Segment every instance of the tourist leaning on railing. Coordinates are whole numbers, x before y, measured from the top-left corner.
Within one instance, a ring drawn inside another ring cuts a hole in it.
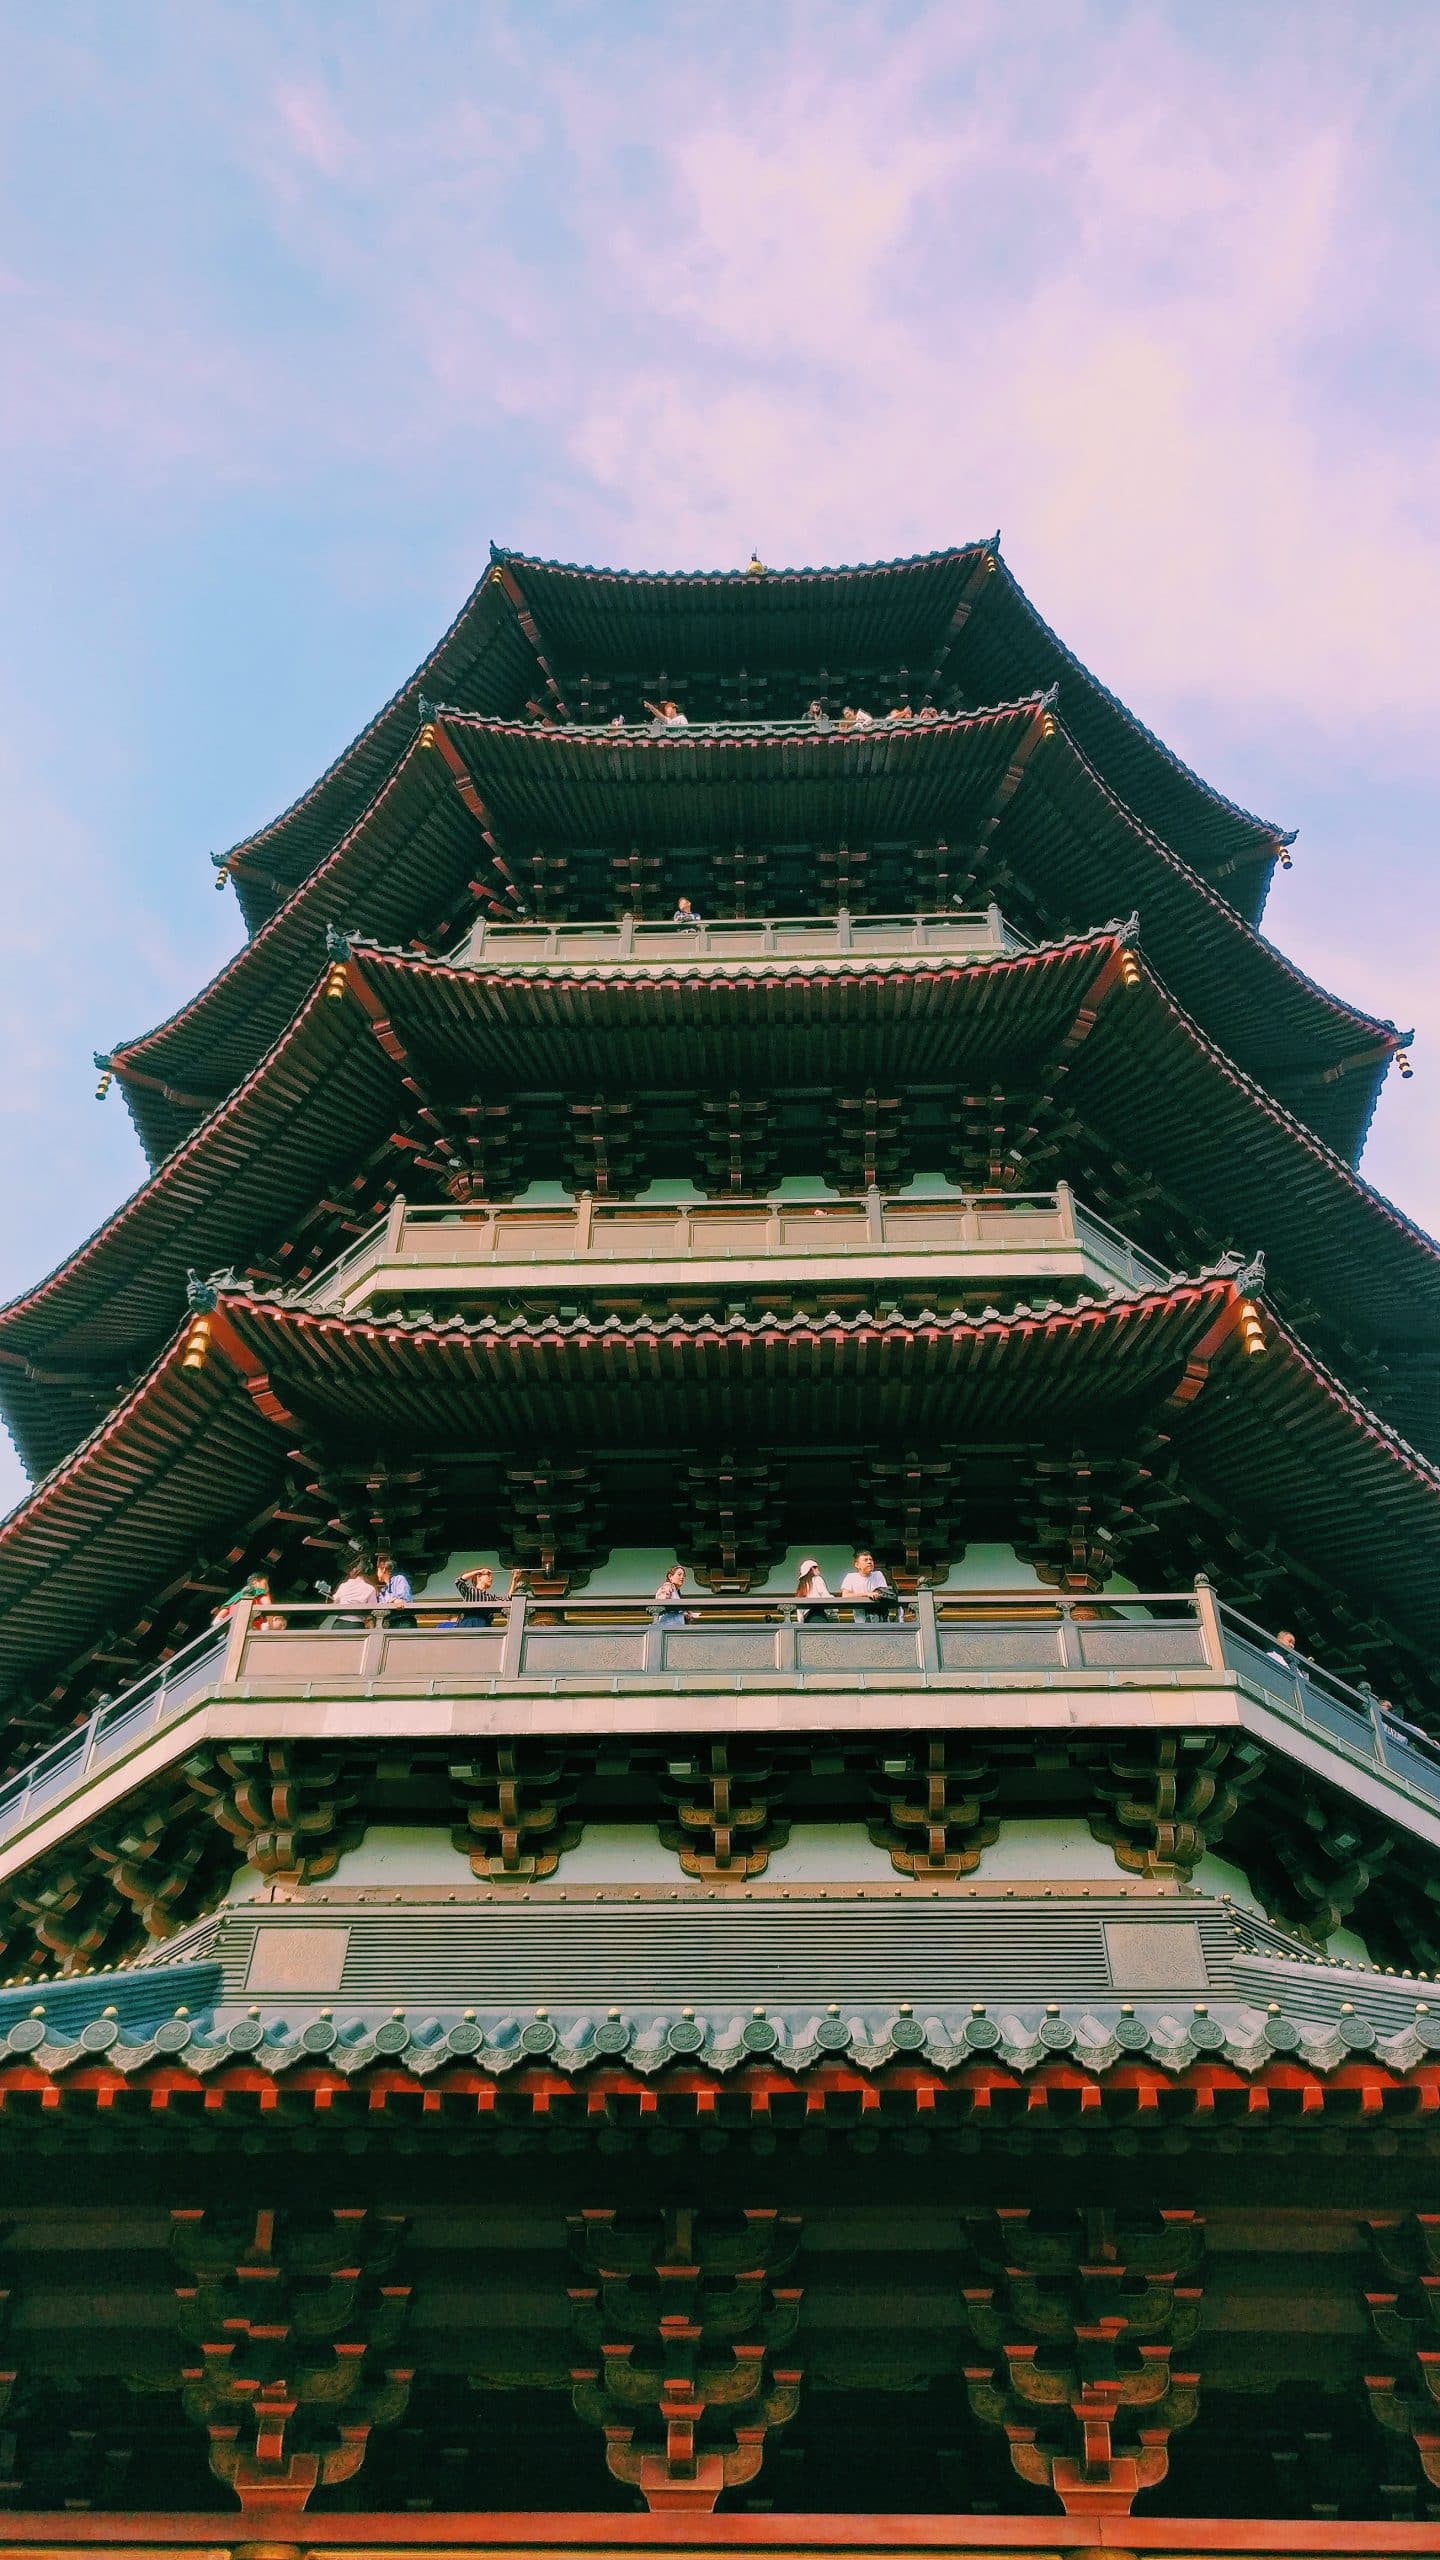
[[[878,1566],[869,1550],[856,1550],[852,1566],[841,1581],[840,1598],[855,1604],[852,1614],[855,1624],[892,1617],[896,1611],[896,1596],[886,1574]]]

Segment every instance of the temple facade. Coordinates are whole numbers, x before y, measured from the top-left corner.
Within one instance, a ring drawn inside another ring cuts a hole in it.
[[[0,2546],[199,2553],[868,2552],[1433,2553],[1440,2521],[1440,1253],[1356,1168],[1377,1096],[1407,1037],[1308,980],[1259,929],[1289,838],[1199,780],[1070,655],[1023,595],[994,541],[862,569],[635,576],[500,553],[427,663],[294,808],[216,863],[249,938],[181,1012],[95,1061],[129,1108],[152,1170],[115,1216],[0,1318],[0,1405],[36,1485],[0,1530],[0,2172]]]

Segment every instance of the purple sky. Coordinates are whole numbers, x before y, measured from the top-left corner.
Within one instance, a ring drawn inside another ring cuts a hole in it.
[[[668,6],[155,0],[16,0],[0,14],[0,504],[0,835],[4,866],[1,1295],[33,1281],[136,1185],[142,1163],[118,1095],[97,1109],[89,1053],[150,1026],[212,972],[239,931],[205,859],[288,803],[420,659],[477,575],[489,540],[616,565],[789,564],[889,556],[1003,529],[1007,556],[1040,608],[1095,671],[1223,790],[1301,834],[1266,918],[1273,936],[1320,980],[1419,1031],[1414,1082],[1390,1084],[1365,1161],[1370,1178],[1435,1228],[1440,923],[1431,845],[1440,798],[1439,9],[1239,0],[1173,7],[1062,0]],[[0,1434],[0,1509],[23,1485]]]

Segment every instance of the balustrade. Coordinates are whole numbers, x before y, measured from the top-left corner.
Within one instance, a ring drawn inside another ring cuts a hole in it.
[[[994,1693],[997,1723],[1005,1723],[1005,1694],[1066,1693],[1077,1726],[1102,1698],[1109,1727],[1117,1690],[1180,1688],[1195,1691],[1195,1725],[1205,1726],[1204,1690],[1231,1689],[1432,1813],[1440,1807],[1440,1744],[1397,1716],[1388,1705],[1285,1648],[1199,1583],[1191,1592],[1102,1596],[1021,1590],[912,1593],[879,1619],[842,1600],[684,1595],[682,1626],[642,1596],[491,1600],[419,1599],[404,1609],[337,1613],[329,1603],[268,1603],[260,1619],[246,1602],[0,1785],[0,1846],[206,1699],[272,1700],[381,1695],[409,1702],[513,1692],[538,1695],[777,1691],[776,1730],[784,1724],[784,1698],[828,1695],[837,1721],[855,1725],[863,1697],[917,1690],[915,1724],[924,1726],[923,1695],[959,1689]]]
[[[854,1261],[857,1280],[915,1278],[937,1282],[1014,1277],[1067,1280],[1097,1288],[1162,1286],[1172,1275],[1061,1186],[1046,1192],[926,1196],[880,1192],[664,1202],[600,1200],[586,1193],[569,1202],[448,1205],[393,1203],[389,1215],[326,1270],[306,1293],[309,1303],[349,1312],[379,1292],[588,1284],[594,1286],[683,1264],[693,1280],[705,1264],[720,1264],[732,1283],[743,1265],[793,1264],[813,1278],[837,1276],[828,1266]]]
[[[841,909],[826,914],[767,918],[725,917],[677,927],[672,920],[626,916],[615,921],[476,923],[452,957],[457,964],[479,966],[590,963],[726,962],[772,957],[823,960],[840,954],[884,958],[920,953],[972,957],[1026,950],[1031,944],[1008,923],[997,906],[982,909],[872,915]]]

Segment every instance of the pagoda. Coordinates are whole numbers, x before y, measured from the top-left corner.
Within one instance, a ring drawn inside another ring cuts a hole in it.
[[[1311,982],[1260,929],[1290,839],[1195,776],[1066,650],[1021,592],[994,540],[864,568],[651,576],[498,553],[434,654],[299,802],[216,863],[249,938],[190,1004],[98,1058],[151,1163],[134,1197],[0,1319],[0,1406],[36,1484],[0,1530],[0,2165],[0,2542],[30,2555],[519,2552],[1434,2553],[1440,2538],[1440,1252],[1356,1170],[1379,1091],[1407,1036]]]

